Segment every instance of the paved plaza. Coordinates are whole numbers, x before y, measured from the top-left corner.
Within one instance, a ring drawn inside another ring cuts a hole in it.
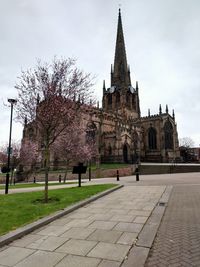
[[[126,177],[121,177],[119,182],[112,178],[92,180],[89,184],[117,182],[125,186],[78,209],[23,237],[14,241],[6,246],[0,248],[0,267],[4,267],[8,266],[13,267],[60,267],[64,266],[73,267],[83,266],[88,267],[117,267],[121,266],[126,267],[138,267],[143,266],[147,267],[176,266],[200,266],[200,227],[199,225],[200,213],[199,205],[200,201],[200,173],[191,173],[187,174],[155,175],[140,176],[140,181],[136,182],[134,176]]]

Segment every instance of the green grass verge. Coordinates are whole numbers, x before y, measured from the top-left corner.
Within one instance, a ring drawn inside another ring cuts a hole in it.
[[[40,187],[44,186],[44,183],[26,183],[28,184],[23,183],[19,184],[21,183],[9,186],[9,189],[24,188],[36,187]],[[49,186],[58,185],[76,184],[79,182],[67,182],[65,183],[50,183],[48,184]],[[1,189],[5,189],[5,185],[1,185],[0,188]]]
[[[127,167],[131,166],[130,164],[120,163],[104,163],[106,164],[101,164],[100,167],[100,169],[115,169]],[[92,165],[91,169],[94,170],[98,169],[96,167],[96,166],[97,165]]]
[[[63,209],[70,205],[87,198],[98,193],[107,190],[117,185],[111,184],[103,184],[101,185],[97,185],[78,187],[61,189],[53,190],[49,190],[49,198],[53,200],[48,203],[43,203],[40,201],[44,196],[44,192],[37,192],[21,193],[6,195],[0,195],[0,235],[4,234],[19,227],[27,224],[37,220],[56,211]]]

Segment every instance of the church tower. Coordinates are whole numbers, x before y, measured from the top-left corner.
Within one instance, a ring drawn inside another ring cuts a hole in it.
[[[127,63],[125,44],[123,32],[122,21],[120,8],[119,10],[118,19],[117,34],[115,50],[114,66],[111,65],[111,87],[106,89],[104,80],[103,87],[103,109],[108,112],[114,112],[118,114],[127,118],[139,118],[140,116],[139,96],[138,92],[139,90],[137,81],[135,88],[132,86],[131,81],[130,72],[130,68]]]

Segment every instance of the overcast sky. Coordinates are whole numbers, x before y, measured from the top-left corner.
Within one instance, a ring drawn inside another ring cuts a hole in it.
[[[110,65],[114,60],[114,54],[119,3],[121,5],[122,21],[128,62],[131,69],[132,85],[138,79],[140,91],[140,101],[142,116],[146,116],[150,107],[151,114],[157,114],[161,103],[164,111],[167,103],[171,114],[174,108],[178,128],[179,138],[190,137],[194,140],[197,147],[200,143],[200,125],[199,121],[200,107],[200,0],[194,0],[83,0],[0,0],[0,90],[1,94],[0,101],[0,143],[7,142],[9,133],[10,108],[4,104],[8,98],[18,97],[14,86],[22,69],[34,67],[37,58],[47,61],[51,61],[55,55],[59,57],[76,57],[79,68],[96,75],[95,93],[100,101],[102,97],[102,80],[106,79],[106,86],[110,87]],[[22,136],[22,126],[14,120],[13,125],[13,139],[20,140]]]

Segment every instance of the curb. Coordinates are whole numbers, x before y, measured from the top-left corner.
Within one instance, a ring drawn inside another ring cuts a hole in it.
[[[165,190],[151,214],[143,228],[139,234],[136,242],[130,250],[127,259],[123,262],[122,267],[144,267],[146,261],[154,240],[159,227],[170,197],[173,187],[174,186],[167,186]]]
[[[68,214],[73,211],[90,203],[117,190],[123,187],[123,185],[119,185],[115,187],[107,190],[91,197],[85,200],[79,202],[71,206],[60,211],[58,211],[51,215],[45,217],[27,225],[23,227],[21,227],[11,232],[0,237],[0,247],[4,246],[13,241],[24,236],[24,235],[28,234],[33,231],[63,216]]]

